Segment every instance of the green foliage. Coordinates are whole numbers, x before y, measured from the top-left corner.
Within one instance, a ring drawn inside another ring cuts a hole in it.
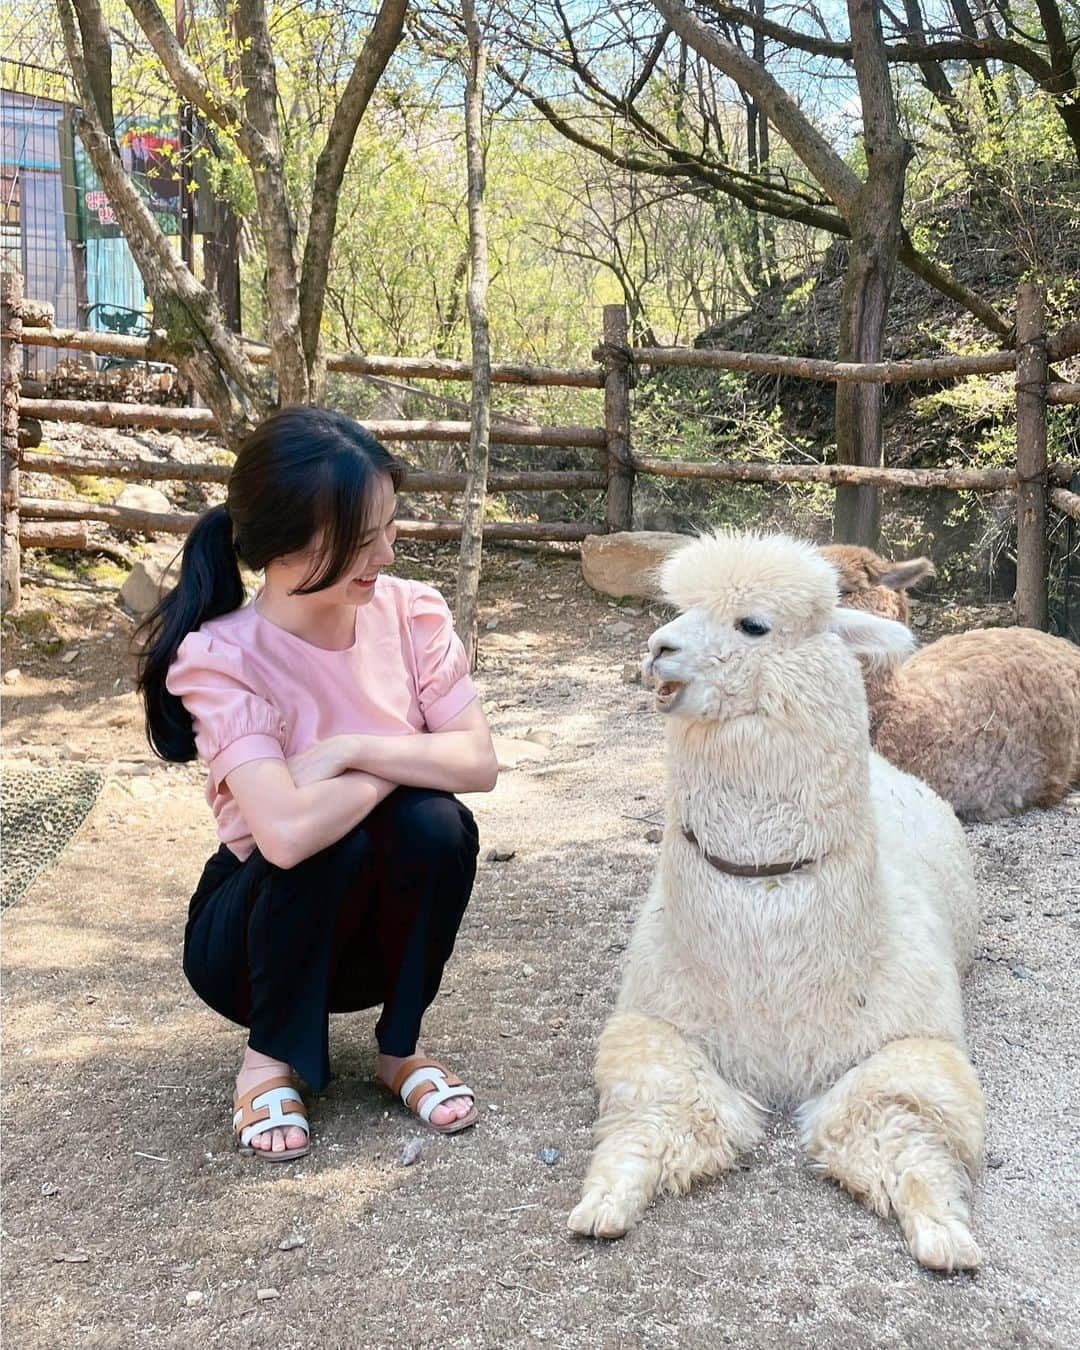
[[[51,629],[53,621],[52,616],[48,611],[37,609],[19,611],[15,614],[5,616],[5,623],[9,624],[23,636],[31,638],[40,638]]]
[[[697,462],[724,461],[734,463],[814,462],[820,457],[811,443],[788,432],[779,403],[768,406],[756,379],[734,372],[670,371],[652,378],[636,392],[633,414],[632,440],[640,455]],[[662,492],[667,505],[681,523],[699,527],[710,526],[754,527],[783,513],[797,517],[805,533],[816,534],[831,511],[832,493],[817,485],[700,484],[690,480],[663,480]]]
[[[85,475],[72,476],[71,484],[80,499],[101,504],[111,504],[124,485],[121,480]]]

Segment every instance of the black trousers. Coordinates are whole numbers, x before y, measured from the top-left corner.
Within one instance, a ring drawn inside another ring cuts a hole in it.
[[[436,995],[473,887],[479,839],[472,814],[448,792],[399,787],[343,838],[288,870],[269,864],[258,851],[242,862],[224,845],[208,860],[190,905],[184,948],[184,972],[195,991],[215,1011],[250,1030],[250,1047],[289,1064],[318,1091],[329,1083],[328,1014],[384,1005],[375,1030],[381,1052],[406,1057],[415,1050],[423,1014]]]

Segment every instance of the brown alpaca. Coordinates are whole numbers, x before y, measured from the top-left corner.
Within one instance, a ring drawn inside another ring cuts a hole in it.
[[[935,576],[935,568],[929,559],[922,557],[899,563],[888,563],[869,548],[850,545],[834,545],[821,548],[822,553],[840,572],[841,603],[849,607],[869,611],[907,624],[909,616],[907,590],[925,578]]]
[[[892,763],[927,782],[965,820],[994,820],[1029,807],[1055,805],[1080,779],[1080,648],[1068,641],[1027,628],[979,629],[937,640],[891,671],[866,673],[871,738],[877,750]],[[907,618],[906,587],[934,571],[925,558],[891,565],[867,549],[833,546],[821,550],[840,572],[844,604],[893,618]]]

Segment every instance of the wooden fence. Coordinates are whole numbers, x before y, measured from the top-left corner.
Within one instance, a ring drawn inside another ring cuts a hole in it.
[[[1035,285],[1023,285],[1017,299],[1017,350],[873,364],[849,364],[797,357],[708,349],[629,347],[625,308],[605,306],[602,341],[593,354],[596,366],[568,369],[502,364],[491,369],[495,383],[603,390],[603,426],[540,426],[495,418],[490,435],[495,445],[580,448],[594,452],[597,470],[496,471],[489,477],[489,491],[602,491],[606,497],[605,526],[609,532],[632,528],[634,482],[638,475],[719,482],[796,483],[1015,493],[1017,520],[1017,622],[1042,629],[1047,625],[1047,537],[1052,509],[1080,522],[1080,495],[1068,490],[1075,469],[1047,464],[1047,406],[1080,403],[1080,384],[1063,383],[1052,374],[1052,363],[1080,352],[1080,324],[1047,336],[1043,295]],[[936,381],[1015,371],[1018,455],[1014,469],[911,469],[812,464],[702,463],[636,455],[630,440],[631,389],[636,372],[673,367],[736,371],[828,382],[894,383]],[[18,604],[20,543],[69,547],[85,538],[86,521],[103,521],[121,529],[185,534],[197,517],[194,513],[157,513],[89,502],[21,497],[19,490],[19,430],[47,418],[94,425],[214,430],[217,424],[210,410],[120,403],[97,403],[27,397],[20,391],[21,345],[53,347],[138,360],[168,361],[170,354],[161,333],[145,338],[53,328],[47,307],[22,303],[20,278],[8,272],[0,276],[0,322],[5,344],[3,367],[3,608]],[[35,454],[32,471],[64,477],[86,474],[136,480],[225,482],[229,465]],[[345,354],[330,356],[328,369],[349,374],[444,381],[470,381],[471,365],[458,361]],[[415,420],[363,422],[381,441],[468,442],[469,424],[465,421]],[[600,527],[576,522],[495,521],[485,524],[485,537],[494,540],[579,542]],[[465,490],[464,473],[410,473],[404,491],[455,495]],[[445,540],[460,537],[460,524],[402,519],[398,530],[402,538]],[[248,355],[256,364],[269,364],[268,348],[249,342]]]

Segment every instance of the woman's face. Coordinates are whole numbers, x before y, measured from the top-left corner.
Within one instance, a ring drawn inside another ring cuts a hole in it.
[[[380,474],[376,485],[371,517],[374,523],[368,532],[363,546],[345,573],[331,586],[301,598],[322,606],[345,605],[355,606],[370,603],[379,572],[394,563],[393,545],[396,535],[396,497],[389,474]],[[316,549],[274,559],[267,568],[267,580],[288,592],[293,592],[305,582],[311,573]]]

